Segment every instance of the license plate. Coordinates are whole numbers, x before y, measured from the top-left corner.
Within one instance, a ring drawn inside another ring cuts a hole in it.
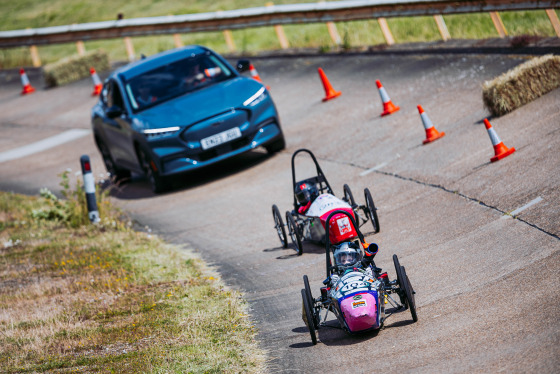
[[[230,129],[209,137],[202,139],[201,142],[202,149],[205,150],[219,145],[240,137],[241,137],[241,133],[240,128],[237,127]]]

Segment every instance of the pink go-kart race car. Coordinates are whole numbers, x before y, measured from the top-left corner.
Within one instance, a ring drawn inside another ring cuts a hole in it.
[[[325,224],[327,216],[334,210],[348,211],[359,227],[368,222],[372,223],[374,233],[378,233],[380,229],[377,211],[369,189],[364,188],[365,205],[357,205],[350,188],[346,183],[343,187],[344,195],[342,199],[335,196],[325,176],[312,152],[306,149],[298,149],[292,156],[291,162],[294,197],[294,206],[292,211],[287,211],[285,215],[287,228],[298,256],[304,252],[302,244],[304,240],[321,244],[325,243]],[[357,237],[357,233],[349,223],[348,217],[338,214],[335,218],[336,224],[331,227],[330,237],[332,243],[337,243]],[[307,153],[313,162],[316,170],[316,176],[296,181],[295,162],[296,156],[301,153]],[[274,203],[272,210],[276,230],[284,248],[288,247],[286,229],[278,207]]]
[[[317,335],[316,330],[322,327],[339,327],[327,323],[328,312],[332,312],[336,317],[341,328],[351,334],[360,333],[380,329],[388,317],[396,312],[409,309],[414,323],[418,320],[415,301],[415,294],[404,267],[400,265],[397,255],[392,255],[397,277],[394,281],[390,281],[386,272],[381,273],[381,269],[376,267],[373,260],[378,248],[376,244],[369,244],[365,242],[363,234],[358,229],[352,214],[344,210],[336,210],[328,214],[326,221],[327,225],[326,250],[326,264],[327,278],[323,281],[324,287],[321,287],[319,297],[313,299],[307,275],[303,275],[304,287],[301,291],[303,306],[302,317],[309,330],[313,345],[317,344]],[[335,217],[345,215],[357,234],[358,239],[335,244],[331,243],[330,226],[337,226]],[[321,319],[321,311],[325,311],[324,315]],[[386,308],[386,304],[390,304],[391,308]],[[399,298],[392,298],[395,294]]]

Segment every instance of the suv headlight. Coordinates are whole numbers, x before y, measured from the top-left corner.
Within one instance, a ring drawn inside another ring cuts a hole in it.
[[[265,99],[267,95],[266,91],[264,87],[260,89],[243,103],[244,106],[254,106],[261,102]]]
[[[142,131],[147,138],[150,139],[158,137],[162,137],[172,135],[176,133],[180,130],[180,126],[175,126],[173,127],[162,128],[156,129],[146,129]]]

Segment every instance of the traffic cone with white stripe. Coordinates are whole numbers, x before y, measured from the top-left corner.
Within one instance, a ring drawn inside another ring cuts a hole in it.
[[[91,67],[90,70],[90,74],[92,78],[94,87],[93,89],[92,96],[97,96],[101,93],[102,87],[102,83],[98,75],[93,67]]]
[[[25,72],[23,68],[22,69],[21,67],[20,72],[21,81],[23,89],[22,90],[21,95],[29,94],[30,93],[35,92],[35,91],[34,87],[32,87],[26,73]]]
[[[252,63],[250,63],[249,67],[249,71],[252,78],[261,83],[264,84],[258,73],[258,72]],[[268,89],[270,89],[269,85],[265,87]]]
[[[381,115],[382,116],[388,115],[393,113],[399,110],[401,108],[400,107],[393,104],[386,91],[379,80],[376,80],[376,84],[378,88],[380,94],[384,109]]]
[[[341,92],[339,91],[334,90],[332,86],[326,76],[322,68],[318,68],[318,72],[322,82],[325,92],[325,97],[321,100],[324,102],[337,97],[341,95]]]
[[[421,117],[425,130],[426,134],[426,138],[423,142],[423,144],[426,144],[436,140],[444,136],[445,136],[445,132],[439,132],[435,127],[431,121],[428,116],[424,111],[421,105],[418,105],[417,107]]]
[[[497,161],[510,155],[516,151],[514,147],[509,148],[504,145],[493,128],[489,121],[485,117],[484,123],[487,130],[495,151],[495,156],[490,159],[492,163],[493,162]]]

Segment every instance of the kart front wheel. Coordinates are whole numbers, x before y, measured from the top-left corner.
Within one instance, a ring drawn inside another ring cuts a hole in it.
[[[275,224],[275,228],[283,248],[287,248],[288,244],[287,237],[283,221],[277,205],[274,204],[272,207],[272,211],[273,217]]]
[[[301,292],[302,296],[303,310],[303,316],[305,317],[304,321],[306,324],[310,333],[311,338],[313,345],[317,345],[317,341],[316,330],[314,324],[314,318],[311,307],[309,304],[308,298],[306,294],[306,290],[302,288]]]
[[[314,308],[314,303],[312,294],[307,275],[303,276],[304,285],[306,293],[306,296],[308,300],[308,303],[313,311]],[[313,322],[315,329],[317,329],[319,324],[319,321],[315,318],[313,318]]]
[[[379,218],[378,220],[377,209],[374,203],[370,192],[368,188],[364,188],[364,192],[366,203],[366,213],[369,218],[370,218],[375,233],[378,233],[380,231]]]
[[[401,267],[400,263],[396,254],[393,255],[393,260],[397,278],[397,284],[399,285],[399,289],[398,293],[401,304],[406,308],[408,306],[406,296],[404,290],[404,280],[402,274]]]
[[[299,229],[290,211],[286,212],[286,218],[288,229],[292,242],[293,243],[298,256],[302,254],[303,251],[301,235],[299,231]]]
[[[406,296],[408,304],[408,307],[411,313],[412,318],[414,322],[417,322],[418,320],[416,309],[414,294],[414,291],[412,287],[409,279],[406,273],[405,267],[401,265],[401,275],[403,278],[404,292]]]

